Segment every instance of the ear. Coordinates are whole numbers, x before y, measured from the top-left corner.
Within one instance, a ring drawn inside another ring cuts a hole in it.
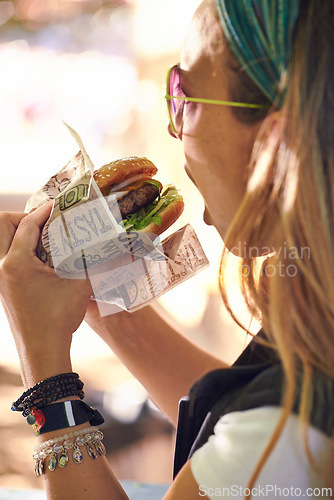
[[[257,138],[267,143],[267,147],[271,148],[273,154],[275,148],[277,148],[287,124],[287,114],[285,108],[275,109],[273,111],[269,111],[268,115],[264,119],[260,124],[260,128],[258,128]]]
[[[270,121],[272,129],[275,129],[280,132],[285,128],[287,121],[287,114],[284,108],[280,108],[269,113],[268,118]]]

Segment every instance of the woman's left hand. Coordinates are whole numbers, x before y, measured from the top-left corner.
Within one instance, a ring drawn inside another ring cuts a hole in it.
[[[24,214],[0,213],[0,295],[13,334],[20,359],[24,383],[29,386],[45,378],[64,371],[71,371],[70,350],[72,335],[83,320],[91,292],[90,281],[60,278],[53,269],[40,261],[36,255],[36,248],[41,230],[50,214],[51,204],[49,203],[28,215]]]

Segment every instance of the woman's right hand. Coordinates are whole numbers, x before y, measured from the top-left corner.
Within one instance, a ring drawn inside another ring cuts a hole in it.
[[[52,268],[40,261],[36,255],[36,248],[42,229],[50,214],[51,204],[46,204],[29,215],[23,214],[0,213],[0,295],[14,338],[20,359],[23,378],[26,385],[33,385],[39,380],[71,369],[70,358],[70,347],[73,333],[78,327],[83,319],[91,291],[89,280],[61,279]]]

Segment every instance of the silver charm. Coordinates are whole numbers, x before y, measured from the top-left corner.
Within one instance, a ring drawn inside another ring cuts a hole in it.
[[[40,460],[36,461],[35,468],[35,473],[36,477],[40,477],[44,472],[44,466],[43,461],[42,459],[38,459]]]
[[[59,467],[64,468],[67,464],[68,460],[68,456],[65,450],[63,450],[63,451],[60,455],[58,459],[58,463]]]
[[[56,469],[57,463],[57,459],[55,455],[52,455],[49,460],[48,464],[48,468],[50,471],[54,471]]]
[[[73,455],[73,459],[75,463],[82,463],[83,457],[81,451],[77,445],[74,445]]]
[[[39,477],[40,476],[39,465],[39,461],[36,461],[35,466],[35,473],[36,477]]]
[[[104,445],[101,441],[94,441],[94,444],[97,451],[100,455],[106,455],[106,449]]]
[[[93,445],[89,443],[85,443],[86,449],[89,456],[94,459],[97,457],[97,452]]]

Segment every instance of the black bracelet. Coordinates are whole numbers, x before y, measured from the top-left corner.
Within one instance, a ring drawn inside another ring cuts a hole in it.
[[[65,390],[57,395],[49,396],[45,398],[34,403],[30,404],[23,410],[22,415],[27,418],[27,423],[31,425],[34,421],[31,416],[32,412],[30,411],[33,409],[39,409],[47,405],[52,404],[61,399],[72,396],[78,396],[81,400],[84,399],[85,394],[82,390],[73,388],[73,389],[69,388],[68,390]]]
[[[38,392],[43,390],[44,387],[52,384],[53,383],[65,382],[71,380],[79,380],[79,374],[72,372],[68,372],[70,373],[65,373],[53,376],[39,382],[35,385],[24,392],[17,401],[13,402],[11,408],[14,411],[22,411],[20,408],[20,404],[26,399],[34,393],[38,393]]]
[[[38,403],[47,404],[69,396],[78,395],[81,399],[85,396],[82,390],[84,386],[77,373],[70,372],[53,376],[49,378],[39,382],[34,386],[23,393],[18,400],[12,403],[11,409],[14,411],[18,411],[22,412],[24,416],[28,416],[32,407],[40,406],[42,405]]]
[[[42,392],[37,393],[33,393],[30,397],[26,399],[22,402],[20,407],[23,415],[25,417],[28,415],[31,408],[34,407],[38,408],[44,405],[49,404],[63,398],[75,395],[79,395],[82,400],[84,396],[84,392],[82,390],[83,383],[78,384],[76,383],[74,384],[70,384],[59,386],[56,388],[51,388]]]
[[[95,409],[83,402],[78,400],[74,400],[72,401],[68,401],[46,405],[41,407],[37,410],[32,407],[32,414],[36,419],[36,423],[34,423],[34,429],[35,435],[37,435],[79,425],[89,421],[92,426],[97,426],[103,423],[104,420],[100,413]]]
[[[45,385],[51,384],[54,382],[65,381],[69,379],[79,379],[79,375],[77,373],[71,372],[67,372],[69,373],[64,373],[53,376],[39,382],[31,388],[27,389],[20,397],[17,401],[12,404],[12,407],[13,411],[16,411],[19,404],[33,392],[37,391]]]

